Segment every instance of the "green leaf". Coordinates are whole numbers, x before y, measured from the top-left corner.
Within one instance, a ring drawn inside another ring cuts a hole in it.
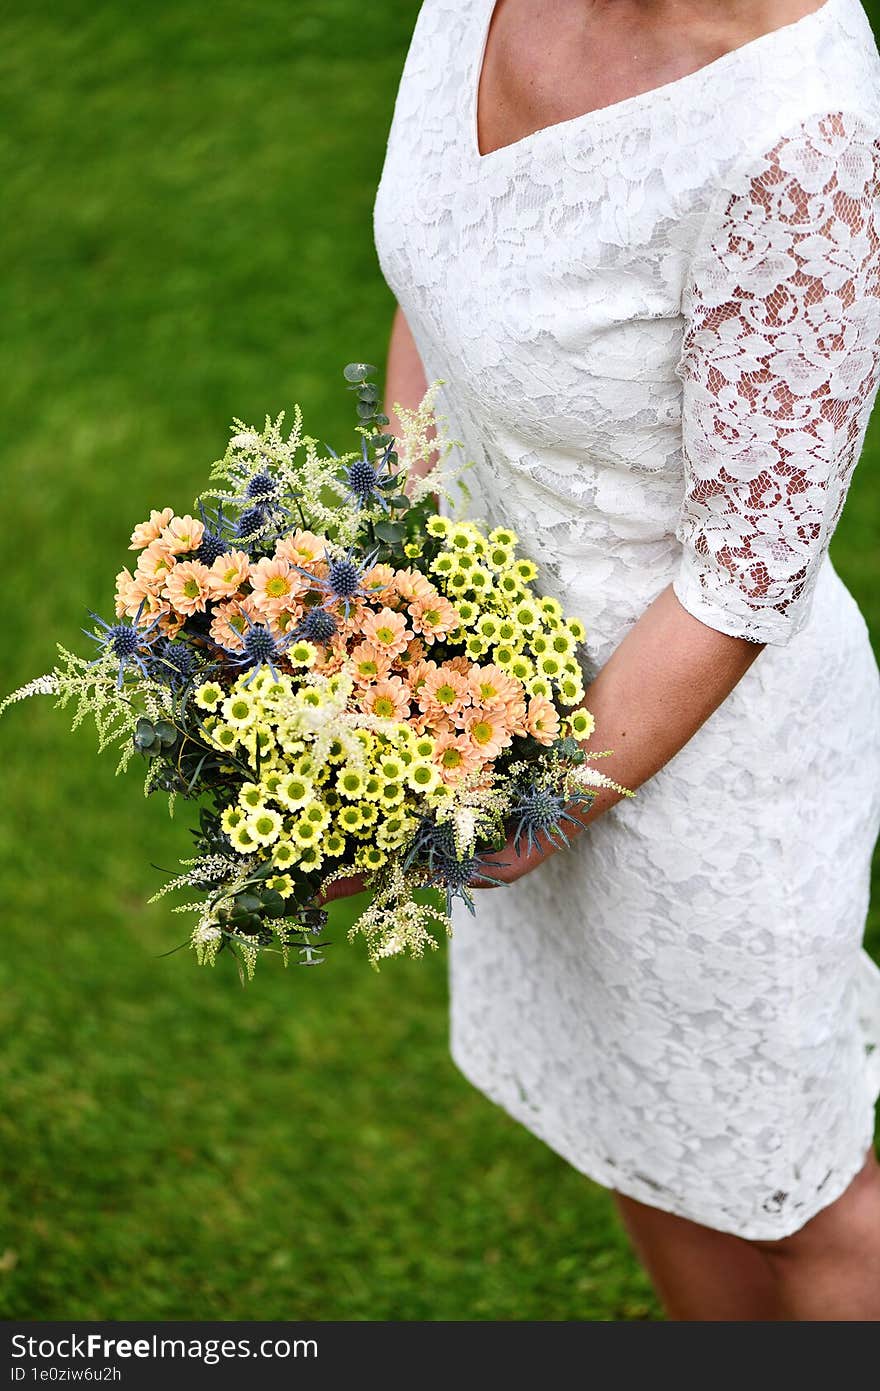
[[[358,389],[358,400],[365,402],[369,402],[372,406],[378,402],[379,394],[377,387],[372,383],[366,383]]]
[[[343,370],[343,374],[346,381],[353,384],[363,382],[370,375],[378,371],[375,367],[366,363],[360,362],[358,363],[349,363]]]
[[[385,520],[381,520],[375,524],[375,533],[382,540],[392,545],[400,542],[404,539],[406,532],[405,526],[401,523],[397,523]]]
[[[356,404],[358,416],[363,420],[371,419],[374,414],[374,403],[367,402],[359,399]]]
[[[399,494],[386,498],[388,505],[402,511],[408,511],[411,505],[409,498],[404,494]]]

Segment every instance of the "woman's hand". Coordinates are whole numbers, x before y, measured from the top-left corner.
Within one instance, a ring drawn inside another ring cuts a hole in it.
[[[479,855],[478,864],[485,867],[492,879],[481,878],[477,872],[468,887],[472,889],[490,889],[514,883],[550,858],[561,847],[555,843],[551,844],[545,837],[531,849],[522,848],[517,854],[512,835],[500,851]]]
[[[366,888],[363,876],[360,872],[354,875],[338,878],[321,890],[317,901],[320,906],[325,906],[334,901],[364,892]]]

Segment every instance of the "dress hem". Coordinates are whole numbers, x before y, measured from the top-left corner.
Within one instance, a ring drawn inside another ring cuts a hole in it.
[[[837,1181],[815,1195],[819,1201],[804,1214],[802,1210],[793,1223],[774,1224],[772,1229],[765,1229],[762,1223],[734,1225],[699,1207],[664,1200],[636,1180],[629,1180],[624,1173],[613,1173],[600,1160],[580,1155],[576,1158],[566,1147],[547,1137],[535,1128],[533,1115],[499,1098],[488,1085],[479,1079],[475,1070],[458,1055],[454,1046],[450,1044],[450,1055],[454,1064],[469,1083],[582,1175],[605,1189],[719,1232],[736,1236],[744,1240],[765,1241],[782,1240],[796,1233],[843,1194],[864,1166],[874,1147],[874,1117],[872,1112],[858,1159],[835,1176]],[[880,1093],[880,1079],[874,1091],[874,1105]]]

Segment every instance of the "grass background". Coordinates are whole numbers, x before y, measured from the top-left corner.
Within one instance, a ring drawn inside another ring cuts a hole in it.
[[[160,800],[140,800],[136,773],[114,782],[111,760],[95,761],[91,732],[69,736],[65,717],[38,700],[13,711],[0,728],[0,1000],[3,1112],[0,1118],[0,1316],[21,1318],[654,1319],[659,1310],[614,1221],[610,1200],[466,1085],[446,1056],[444,955],[422,964],[394,963],[375,976],[342,937],[322,972],[284,972],[265,961],[247,994],[227,969],[202,974],[187,954],[156,958],[185,935],[185,920],[144,904],[159,880],[149,862],[171,866],[184,851],[186,812],[172,825]],[[345,0],[153,0],[148,8],[96,0],[32,0],[0,19],[0,176],[7,205],[1,346],[0,514],[7,524],[1,687],[8,690],[50,665],[56,639],[74,644],[86,605],[105,609],[133,522],[167,500],[185,510],[224,443],[232,414],[255,420],[297,400],[329,440],[345,440],[351,405],[337,374],[351,357],[382,362],[392,306],[371,246],[371,211],[396,85],[418,4]],[[880,640],[880,432],[875,425],[832,551]],[[880,908],[870,926],[877,947]]]

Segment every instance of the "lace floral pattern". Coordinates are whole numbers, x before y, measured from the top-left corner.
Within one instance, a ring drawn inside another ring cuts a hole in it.
[[[402,77],[375,214],[377,247],[384,273],[405,311],[429,376],[445,380],[441,404],[471,460],[472,513],[515,526],[559,598],[586,620],[588,678],[667,584],[696,618],[722,631],[769,644],[728,700],[634,801],[609,812],[566,854],[508,889],[481,894],[477,921],[460,920],[451,947],[452,1055],[479,1088],[588,1175],[643,1201],[747,1237],[782,1237],[841,1192],[865,1159],[880,1076],[880,974],[861,949],[871,854],[880,822],[880,682],[863,620],[826,555],[877,390],[880,61],[858,0],[829,0],[815,13],[667,86],[548,129],[483,157],[477,149],[476,94],[491,0],[425,0]]]
[[[764,642],[786,643],[806,619],[819,564],[839,517],[877,388],[880,333],[880,239],[878,233],[880,142],[862,119],[843,113],[806,120],[758,163],[750,164],[737,191],[722,190],[721,216],[704,233],[685,295],[686,330],[681,365],[686,491],[677,533],[685,551],[675,590],[682,603],[704,621],[728,633]]]

